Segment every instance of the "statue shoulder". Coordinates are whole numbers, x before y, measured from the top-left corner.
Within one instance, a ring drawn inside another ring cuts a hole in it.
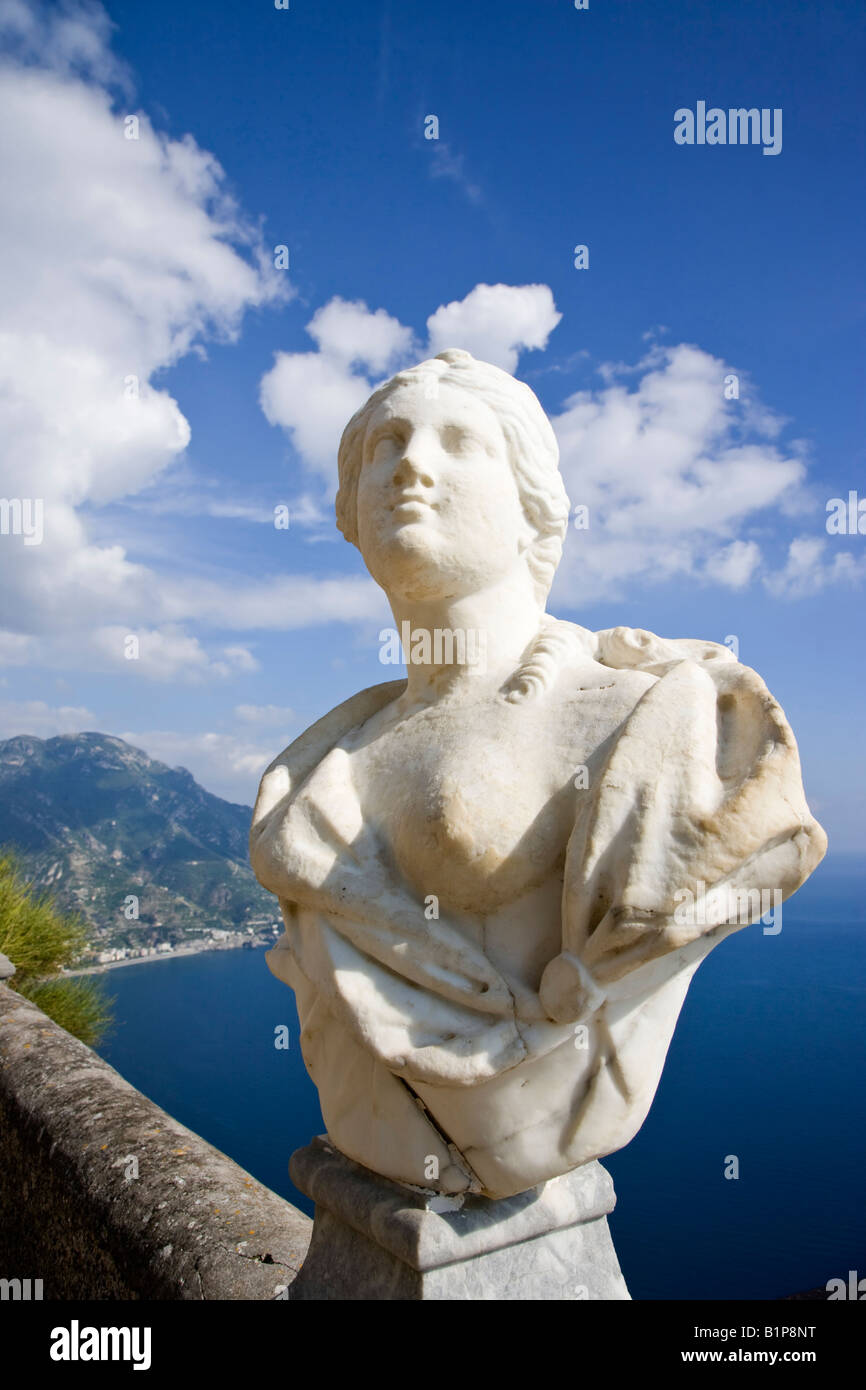
[[[294,777],[300,772],[302,764],[308,764],[310,768],[352,729],[363,723],[405,690],[406,683],[405,679],[378,684],[356,693],[335,707],[311,725],[288,746],[269,767],[267,771],[281,763],[289,768]]]
[[[646,630],[618,626],[590,634],[595,639],[595,659],[603,665],[616,669],[640,670],[659,675],[664,674],[673,663],[688,660],[699,663],[738,665],[732,650],[721,644],[707,640],[684,638],[664,638]]]
[[[263,775],[259,796],[261,800],[266,783],[277,781],[272,775],[282,769],[284,778],[288,775],[291,784],[297,786],[313,769],[320,760],[352,729],[360,725],[401,694],[407,685],[404,679],[369,687],[351,696],[312,724],[272,761]]]
[[[604,668],[645,680],[653,687],[652,708],[659,713],[666,705],[680,720],[680,737],[687,739],[688,712],[701,707],[704,719],[715,728],[720,742],[732,739],[750,745],[768,739],[796,752],[796,743],[784,712],[758,672],[741,663],[726,646],[708,640],[663,638],[645,630],[619,627],[592,634],[596,642],[595,660]]]
[[[684,638],[664,638],[646,630],[622,626],[594,631],[572,622],[546,615],[534,647],[535,652],[555,651],[575,665],[591,660],[611,670],[628,671],[642,671],[654,675],[664,674],[672,664],[685,660],[701,663],[737,663],[734,654],[724,645],[708,640]]]

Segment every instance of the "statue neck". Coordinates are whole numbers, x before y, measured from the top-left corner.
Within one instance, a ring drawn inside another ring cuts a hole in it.
[[[408,680],[406,698],[409,703],[432,701],[466,687],[466,693],[498,687],[510,678],[530,643],[536,638],[544,616],[528,572],[509,575],[486,589],[466,595],[419,602],[393,597],[391,605],[404,650]]]

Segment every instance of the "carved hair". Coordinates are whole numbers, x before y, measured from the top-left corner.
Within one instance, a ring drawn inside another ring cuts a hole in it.
[[[546,414],[531,389],[498,367],[477,360],[464,350],[449,349],[412,368],[399,372],[376,390],[350,420],[343,433],[338,452],[339,487],[336,499],[336,523],[347,540],[357,545],[357,491],[365,438],[372,412],[391,392],[403,385],[433,379],[444,384],[458,386],[480,399],[496,414],[506,442],[507,452],[525,517],[536,534],[525,555],[542,608],[552,583],[568,524],[570,505],[558,467],[559,453],[556,438]]]
[[[580,658],[592,657],[591,634],[577,625],[544,614],[538,632],[526,651],[519,666],[500,690],[500,696],[510,703],[518,703],[535,698],[550,687],[562,668]]]

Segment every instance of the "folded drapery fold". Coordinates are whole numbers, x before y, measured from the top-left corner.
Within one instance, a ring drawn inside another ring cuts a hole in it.
[[[607,985],[704,936],[715,939],[762,916],[769,894],[776,905],[795,891],[824,856],[826,836],[807,808],[796,744],[782,710],[754,670],[733,662],[697,661],[688,657],[669,666],[642,698],[617,737],[597,786],[588,790],[568,846],[563,889],[563,952],[582,963],[597,987]],[[556,957],[543,976],[540,993],[548,1015],[563,1020],[580,1017],[586,992],[584,983]],[[728,905],[722,916],[705,911],[707,898]]]
[[[590,635],[598,661],[612,667],[642,670],[656,677],[616,734],[601,775],[577,795],[575,822],[567,846],[562,895],[562,950],[547,964],[538,991],[515,994],[484,953],[454,922],[427,919],[417,898],[395,880],[369,827],[364,824],[342,739],[403,691],[402,681],[375,687],[352,698],[317,723],[278,758],[263,778],[251,834],[251,857],[257,877],[281,899],[287,932],[268,962],[290,984],[286,951],[360,1044],[394,1073],[411,1082],[463,1086],[481,1083],[560,1045],[570,1026],[602,1009],[609,989],[617,984],[617,998],[637,996],[695,965],[719,938],[759,917],[768,890],[781,899],[795,891],[822,858],[827,839],[806,806],[796,745],[781,709],[758,675],[713,643],[665,641],[629,628]],[[730,909],[722,919],[704,911],[708,895],[724,890]]]

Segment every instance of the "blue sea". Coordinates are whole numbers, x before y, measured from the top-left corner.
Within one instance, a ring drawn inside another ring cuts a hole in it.
[[[770,936],[756,923],[721,943],[698,970],[682,1011],[653,1107],[642,1129],[627,1148],[603,1160],[615,1180],[617,1205],[609,1224],[633,1299],[771,1299],[815,1288],[853,1269],[866,1277],[866,1045],[866,857],[829,856],[799,893],[784,905],[782,931]],[[302,1064],[293,994],[270,975],[262,952],[233,949],[111,971],[105,981],[115,1000],[116,1029],[99,1051],[135,1086],[270,1187],[311,1214],[311,1204],[288,1179],[288,1155],[324,1129],[316,1093]],[[289,1050],[274,1048],[275,1028],[289,1028]],[[739,1177],[726,1177],[732,1155],[738,1160]]]

